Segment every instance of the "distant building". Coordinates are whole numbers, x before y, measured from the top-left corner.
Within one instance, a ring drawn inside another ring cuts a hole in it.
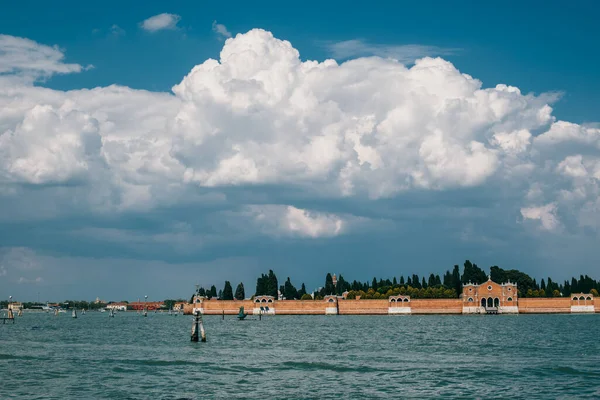
[[[104,304],[107,302],[103,300],[101,300],[98,296],[94,302],[94,304]]]
[[[332,276],[332,281],[335,288],[337,285],[337,278],[335,272]]]
[[[183,311],[184,307],[186,303],[184,302],[178,302],[173,305],[173,311],[178,311],[176,312]]]
[[[164,302],[161,301],[157,302],[143,302],[139,301],[137,302],[133,302],[129,303],[129,307],[133,310],[142,310],[145,308],[150,311],[157,310],[164,307]]]
[[[127,309],[128,303],[118,302],[116,303],[111,303],[106,305],[106,309],[111,309],[117,311],[126,311]]]
[[[509,281],[507,283],[499,284],[491,280],[491,277],[488,277],[488,281],[479,285],[468,283],[463,286],[462,298],[463,306],[463,313],[518,313],[518,297],[517,284]]]

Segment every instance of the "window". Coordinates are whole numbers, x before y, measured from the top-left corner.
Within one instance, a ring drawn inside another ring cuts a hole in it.
[[[511,291],[513,289],[510,287],[508,287],[508,291]]]
[[[333,303],[334,301],[333,297],[332,299],[331,297],[328,301],[329,303]]]
[[[492,286],[490,285],[487,287],[488,291],[491,291],[492,290]]]
[[[586,299],[587,300],[592,300],[592,298],[588,296]]]
[[[508,297],[507,300],[508,301],[510,302],[513,301],[512,297]]]
[[[469,292],[472,292],[472,288],[469,288]]]
[[[582,296],[578,299],[581,300],[585,300],[584,296]]]
[[[577,297],[573,297],[572,299],[573,301],[577,301],[579,299]]]
[[[469,297],[468,300],[468,302],[474,302],[474,299],[471,297]]]

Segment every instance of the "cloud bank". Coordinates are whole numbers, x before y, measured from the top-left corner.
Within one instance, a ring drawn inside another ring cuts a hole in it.
[[[558,99],[555,94],[523,94],[518,88],[502,84],[489,88],[441,58],[421,57],[409,68],[400,60],[379,57],[359,58],[340,63],[333,60],[305,61],[291,43],[275,38],[270,32],[255,29],[226,40],[218,60],[210,59],[195,67],[167,94],[114,86],[63,92],[34,86],[19,78],[82,71],[78,64],[64,64],[61,50],[19,38],[0,36],[0,47],[18,50],[0,52],[0,69],[6,83],[0,87],[0,201],[7,211],[0,216],[3,222],[62,220],[84,215],[96,221],[76,228],[83,238],[105,241],[123,234],[119,244],[150,252],[155,244],[182,243],[181,251],[252,240],[256,236],[313,240],[360,234],[386,220],[401,227],[417,214],[426,216],[503,219],[516,233],[536,224],[536,233],[597,236],[600,219],[600,128],[555,120],[551,106]],[[168,210],[178,215],[192,209],[204,215],[196,220],[191,213],[160,226],[162,233],[133,232],[105,221],[107,216],[153,215]],[[176,26],[178,15],[162,14],[144,21],[143,28],[153,31]],[[480,203],[478,211],[471,205],[476,197]]]

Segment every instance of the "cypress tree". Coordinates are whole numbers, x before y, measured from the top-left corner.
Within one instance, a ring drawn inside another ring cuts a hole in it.
[[[244,300],[245,298],[245,293],[244,286],[242,282],[240,282],[237,287],[235,293],[235,299],[238,300]]]
[[[374,277],[372,281],[372,283],[371,288],[376,291],[378,287],[376,278]]]
[[[427,285],[429,286],[427,287],[434,287],[436,284],[435,274],[431,273],[428,279]]]
[[[306,294],[306,290],[305,285],[306,284],[302,283],[301,288],[298,292],[298,298],[302,298],[302,296]]]
[[[333,284],[333,282],[332,275],[329,273],[327,273],[325,283],[323,295],[331,295],[335,294],[335,288]]]
[[[273,271],[269,270],[268,280],[267,285],[267,295],[274,296],[277,300],[278,296],[278,283],[277,278]]]
[[[401,275],[399,284],[402,286],[406,285],[405,284],[405,281],[403,275],[402,277]]]
[[[229,281],[225,281],[224,288],[222,292],[221,299],[224,300],[233,300],[233,290],[231,285]]]

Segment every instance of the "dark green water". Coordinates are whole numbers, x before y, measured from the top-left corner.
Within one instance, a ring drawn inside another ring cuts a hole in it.
[[[266,399],[333,398],[502,398],[555,399],[600,398],[600,315],[441,316],[274,316],[256,320],[237,321],[234,317],[205,317],[208,343],[190,343],[191,317],[150,314],[146,319],[134,313],[120,313],[110,319],[107,313],[93,312],[72,320],[70,314],[27,313],[13,325],[0,325],[0,399],[180,399],[243,398]]]

